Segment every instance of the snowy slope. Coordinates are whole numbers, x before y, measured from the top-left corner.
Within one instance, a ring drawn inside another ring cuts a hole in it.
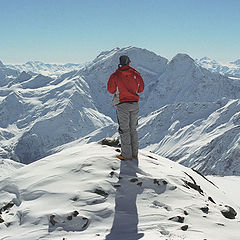
[[[24,166],[25,166],[25,165],[14,161],[9,159],[0,159],[0,181],[4,178],[9,176],[10,175],[14,172],[15,172],[15,170],[20,168]]]
[[[137,162],[121,162],[115,158],[115,148],[94,143],[85,145],[73,144],[58,153],[23,167],[19,169],[9,177],[0,182],[0,240],[65,239],[97,239],[101,240],[106,239],[110,240],[159,239],[169,240],[176,239],[197,240],[201,239],[238,240],[240,231],[239,208],[223,194],[218,188],[194,171],[162,157],[141,150],[140,156],[139,167]],[[226,211],[232,208],[236,210],[237,215],[228,215],[234,219],[226,218]]]
[[[204,68],[208,69],[209,71],[222,74],[227,76],[231,76],[240,77],[240,59],[237,60],[233,62],[225,63],[221,63],[211,59],[207,57],[203,57],[203,58],[194,60],[198,63],[196,64],[198,64]]]
[[[154,152],[185,165],[189,167],[193,167],[204,174],[231,175],[240,175],[240,165],[239,161],[240,151],[240,100],[228,100],[224,99],[220,101],[211,103],[183,103],[168,105],[152,113],[148,116],[141,119],[139,123],[139,129],[140,145]]]
[[[19,72],[15,70],[8,68],[0,61],[0,88],[3,86],[5,86],[15,78],[18,76]],[[1,89],[0,90],[0,98],[1,96]]]
[[[71,71],[78,70],[85,65],[81,64],[75,64],[71,63],[63,64],[47,64],[40,61],[29,61],[29,62],[22,64],[8,64],[5,66],[11,69],[17,70],[21,72],[23,71],[32,73],[33,74],[40,74],[52,77],[57,77],[63,74]]]
[[[239,189],[240,181],[240,177],[238,176],[224,176],[226,177],[220,176],[207,176],[207,178],[219,187],[225,194],[228,198],[231,198],[240,208],[240,192],[238,191],[235,190],[238,189]]]

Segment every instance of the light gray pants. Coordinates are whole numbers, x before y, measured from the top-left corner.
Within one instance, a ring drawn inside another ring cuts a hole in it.
[[[138,123],[138,119],[139,107],[138,102],[125,102],[118,105],[117,106],[117,114],[119,126],[119,131],[118,129],[121,139],[121,155],[126,158],[130,159],[133,157],[137,157],[138,155],[138,134],[136,128]]]

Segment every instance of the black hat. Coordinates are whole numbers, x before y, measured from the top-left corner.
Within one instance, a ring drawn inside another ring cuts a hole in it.
[[[131,62],[128,56],[126,55],[122,55],[122,57],[121,55],[119,59],[120,63],[121,64],[118,64],[122,66],[127,65]]]

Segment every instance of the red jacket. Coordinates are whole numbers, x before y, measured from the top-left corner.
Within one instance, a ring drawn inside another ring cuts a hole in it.
[[[110,77],[108,81],[107,88],[110,93],[115,95],[114,96],[113,101],[115,105],[116,105],[123,102],[130,101],[139,101],[139,95],[136,93],[140,93],[143,92],[144,88],[144,83],[142,78],[140,74],[133,68],[128,65],[124,65],[116,70]]]

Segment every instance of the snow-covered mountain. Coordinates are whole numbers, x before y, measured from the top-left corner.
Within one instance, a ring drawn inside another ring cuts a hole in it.
[[[0,240],[62,239],[131,240],[143,239],[181,240],[198,240],[202,239],[239,240],[239,201],[232,200],[202,174],[240,175],[240,81],[236,78],[229,78],[218,73],[213,73],[200,66],[187,54],[178,54],[170,61],[147,50],[133,47],[126,47],[100,53],[94,60],[83,67],[56,77],[49,76],[11,69],[0,62]],[[106,137],[118,137],[116,115],[111,96],[106,89],[107,80],[112,72],[117,68],[118,59],[121,54],[128,54],[134,67],[141,73],[145,82],[145,92],[141,94],[139,128],[140,148],[139,161],[120,162],[115,156],[120,149],[99,144],[100,140]],[[238,188],[233,187],[232,192],[239,199]]]
[[[20,161],[24,163],[29,163],[47,155],[48,150],[84,136],[97,129],[113,123],[110,117],[104,115],[98,111],[89,93],[89,85],[79,76],[69,79],[66,74],[60,79],[56,80],[42,75],[32,76],[25,72],[17,73],[17,76],[10,81],[0,80],[1,87],[0,96],[0,157]]]
[[[76,64],[72,63],[62,64],[47,64],[40,61],[30,61],[23,64],[9,64],[5,66],[11,69],[17,70],[21,72],[23,71],[28,72],[32,74],[40,74],[52,77],[56,77],[61,75],[67,72],[78,70],[84,66],[83,64]]]
[[[185,54],[178,54],[167,64],[166,69],[157,79],[150,84],[144,93],[143,111],[148,114],[153,111],[154,111],[167,104],[187,102],[212,102],[225,97],[232,99],[240,98],[240,81],[234,80],[218,74],[212,73],[196,64],[192,58]]]
[[[81,145],[77,142],[65,146],[62,151],[16,170],[13,174],[0,182],[0,240],[61,239],[82,240],[136,240],[140,238],[144,240],[155,239],[169,240],[176,239],[197,240],[202,239],[239,240],[239,207],[233,202],[214,185],[204,177],[192,170],[157,155],[144,151],[140,152],[140,162],[134,161],[122,162],[115,158],[115,148],[101,145],[96,143]]]
[[[236,77],[240,78],[240,59],[227,63],[221,63],[211,59],[207,57],[203,57],[203,58],[194,60],[198,63],[198,64],[204,68],[208,69],[209,71],[232,77]]]
[[[0,61],[0,93],[1,91],[1,87],[8,84],[10,82],[14,80],[19,74],[19,72],[15,70],[8,68]]]
[[[151,151],[187,166],[195,169],[206,175],[214,174],[221,175],[240,175],[240,163],[239,159],[240,153],[240,100],[231,100],[223,99],[216,102],[196,103],[180,103],[167,105],[145,117],[141,118],[139,124],[139,133],[141,146],[146,148]]]
[[[240,96],[240,81],[209,71],[201,67],[189,56],[185,54],[178,54],[170,61],[147,50],[134,47],[127,47],[122,49],[118,48],[100,53],[94,60],[79,70],[70,72],[53,79],[42,75],[33,76],[28,73],[14,70],[15,75],[8,75],[4,79],[0,79],[0,135],[1,139],[0,146],[0,154],[1,158],[13,159],[26,163],[32,162],[54,152],[57,147],[80,138],[86,138],[90,141],[96,141],[105,136],[116,136],[117,129],[115,108],[112,103],[112,96],[107,92],[106,83],[111,73],[117,68],[119,55],[128,54],[134,67],[140,72],[144,79],[146,86],[140,102],[140,120],[139,132],[141,148],[147,147],[153,151],[183,163],[188,166],[193,166],[205,173],[228,175],[239,173],[236,155],[239,153],[238,114],[238,100]],[[218,164],[213,164],[216,155],[215,148],[220,145],[220,141],[224,141],[224,145],[219,154]],[[205,123],[214,122],[214,116],[218,122],[206,131]],[[186,143],[186,131],[194,144],[185,144],[183,148],[180,143]],[[221,121],[218,120],[218,111],[221,111]],[[197,140],[194,131],[200,131]],[[100,131],[96,136],[94,131]],[[3,67],[4,72],[9,68]],[[228,117],[224,117],[229,110]],[[206,163],[199,163],[206,159]],[[231,105],[236,106],[229,109]]]

